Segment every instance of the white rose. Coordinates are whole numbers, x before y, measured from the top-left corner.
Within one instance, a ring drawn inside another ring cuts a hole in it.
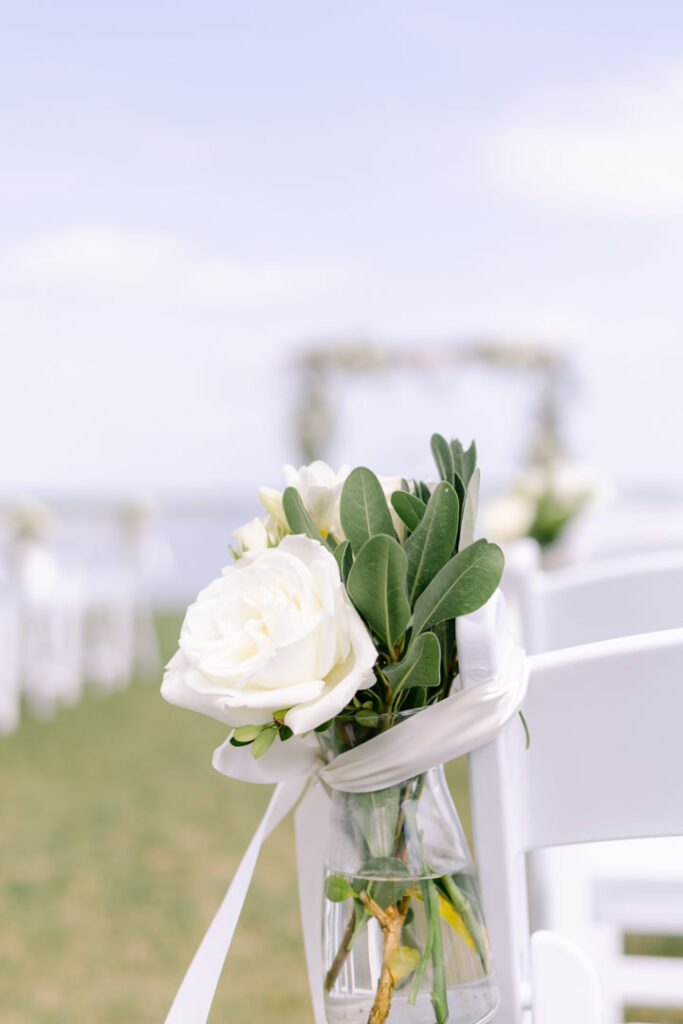
[[[288,708],[284,723],[296,734],[306,733],[338,714],[358,690],[374,685],[373,665],[378,655],[366,627],[347,596],[334,556],[319,543],[299,535],[285,537],[278,547],[247,552],[202,592],[188,610],[180,633],[179,650],[167,667],[162,685],[162,696],[172,703],[213,716],[231,726],[271,722],[273,711]]]
[[[256,518],[232,532],[237,545],[236,554],[240,555],[252,550],[259,550],[276,546],[283,535],[283,529],[269,516]]]
[[[285,484],[297,490],[314,524],[325,538],[330,534],[339,542],[346,538],[340,519],[340,502],[343,485],[350,471],[350,467],[345,465],[337,473],[324,461],[319,460],[297,469],[290,465],[284,467]],[[282,492],[263,486],[259,491],[259,497],[267,512],[284,529],[288,528],[282,505]],[[401,489],[401,477],[378,477],[388,502],[394,525],[400,540],[403,536],[403,525],[390,503],[390,497],[393,492]]]

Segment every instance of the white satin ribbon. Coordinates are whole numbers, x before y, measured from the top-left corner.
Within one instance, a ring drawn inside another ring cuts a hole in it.
[[[329,803],[324,787],[314,784],[319,777],[329,788],[362,793],[391,786],[471,751],[494,739],[519,708],[525,695],[528,675],[523,650],[514,644],[508,630],[503,597],[498,591],[483,608],[456,621],[461,688],[447,699],[429,707],[382,734],[324,764],[320,760],[314,739],[277,741],[261,759],[255,761],[248,747],[238,748],[225,743],[215,751],[213,764],[219,771],[234,778],[261,783],[277,782],[270,804],[240,864],[225,897],[186,974],[167,1017],[166,1024],[206,1024],[216,988],[246,896],[260,849],[266,838],[302,797],[295,819],[300,902],[306,956],[316,1024],[326,1024],[323,1001],[320,939],[326,826]]]

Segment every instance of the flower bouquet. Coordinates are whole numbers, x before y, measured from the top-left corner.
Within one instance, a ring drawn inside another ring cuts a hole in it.
[[[497,992],[472,861],[440,767],[461,719],[474,731],[499,697],[491,692],[466,707],[459,689],[456,620],[482,609],[497,589],[504,564],[500,548],[474,536],[479,484],[475,449],[434,434],[430,443],[440,479],[435,485],[410,479],[382,479],[363,466],[336,474],[323,463],[285,471],[288,485],[282,493],[264,488],[259,494],[268,514],[237,531],[234,560],[187,610],[177,651],[165,673],[161,694],[170,702],[214,716],[233,730],[214,756],[214,765],[227,774],[256,781],[320,780],[329,796],[323,871],[304,885],[321,885],[322,949],[319,982],[327,1022],[482,1024],[496,1013]],[[491,737],[479,733],[466,749]]]

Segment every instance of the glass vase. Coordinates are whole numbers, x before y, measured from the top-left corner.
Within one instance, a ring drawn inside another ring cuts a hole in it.
[[[394,786],[370,793],[333,792],[326,854],[323,945],[325,1007],[328,1024],[446,1024],[484,1024],[494,1018],[499,998],[480,901],[476,871],[441,766]]]

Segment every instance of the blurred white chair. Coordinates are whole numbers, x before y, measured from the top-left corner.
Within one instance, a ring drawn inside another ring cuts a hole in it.
[[[675,781],[683,778],[683,746],[680,742],[680,724],[683,718],[683,628],[670,631],[604,642],[531,657],[529,688],[523,708],[533,737],[527,750],[520,722],[512,720],[497,740],[472,753],[469,760],[474,839],[485,910],[501,991],[501,1004],[495,1024],[597,1024],[601,1019],[598,990],[588,959],[565,942],[542,933],[530,941],[529,933],[525,854],[543,847],[640,836],[683,835],[683,807]]]
[[[20,645],[20,625],[19,606],[15,595],[8,590],[0,592],[0,735],[6,735],[16,730],[20,722],[21,706]]]
[[[133,680],[135,660],[135,629],[136,599],[132,576],[125,571],[101,570],[88,578],[84,644],[85,675],[89,686],[102,693],[109,693],[126,687]]]
[[[30,709],[36,716],[44,719],[52,716],[59,705],[73,706],[81,697],[83,681],[83,590],[80,574],[64,571],[45,547],[35,542],[21,546],[17,561],[17,581],[20,593],[21,633],[21,663],[22,685]]]
[[[509,599],[517,606],[524,645],[529,653],[536,653],[608,639],[683,626],[683,548],[670,551],[639,554],[624,558],[573,565],[545,573],[534,564],[533,554],[526,549],[524,562],[517,551],[512,563],[513,584]]]
[[[683,506],[662,508],[646,506],[641,508],[609,506],[581,517],[570,529],[564,545],[564,556],[566,561],[572,563],[628,557],[635,553],[651,553],[683,549]]]
[[[683,1006],[683,962],[670,958],[626,958],[622,952],[625,932],[683,934],[683,838],[666,840],[600,844],[582,848],[541,851],[532,857],[534,919],[541,925],[572,937],[599,962],[605,996],[615,1020],[624,1004]],[[511,597],[518,602],[524,640],[529,652],[546,651],[606,639],[683,626],[683,551],[676,550],[569,567],[548,573],[535,570],[532,555],[512,562],[517,573]],[[591,713],[590,704],[584,709],[587,719]]]

